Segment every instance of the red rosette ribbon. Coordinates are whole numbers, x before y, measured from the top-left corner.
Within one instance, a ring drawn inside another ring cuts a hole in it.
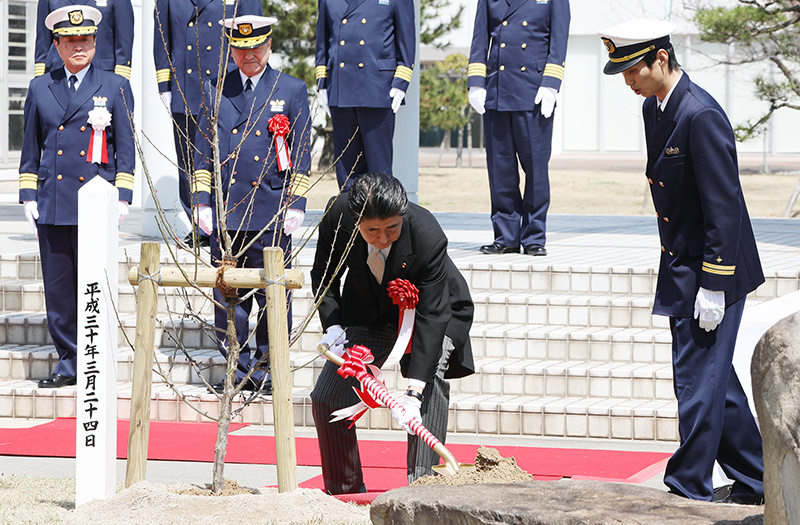
[[[290,131],[290,122],[288,117],[283,114],[276,114],[268,120],[268,131],[273,134],[277,161],[279,171],[289,170],[292,166],[291,158],[287,142],[286,137]]]
[[[398,278],[390,282],[387,287],[387,292],[395,305],[399,306],[398,343],[402,344],[403,339],[408,339],[403,351],[406,355],[411,352],[411,347],[416,305],[417,306],[419,302],[419,289],[408,280]]]

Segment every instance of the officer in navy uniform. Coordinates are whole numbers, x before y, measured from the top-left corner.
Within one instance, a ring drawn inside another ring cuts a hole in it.
[[[54,10],[69,5],[85,5],[98,8],[104,23],[99,26],[97,36],[96,55],[92,63],[95,67],[116,73],[130,80],[133,41],[134,37],[134,16],[131,0],[39,0],[37,11],[37,28],[35,50],[35,76],[41,76],[47,71],[61,67],[63,63],[52,43],[52,35],[45,23],[46,17]]]
[[[135,151],[131,121],[134,102],[130,85],[124,77],[94,66],[96,36],[102,16],[97,9],[82,4],[58,8],[45,19],[46,26],[52,31],[56,50],[65,65],[33,79],[30,83],[25,105],[25,130],[20,162],[19,199],[23,204],[26,217],[38,236],[49,331],[60,358],[51,376],[38,382],[41,389],[74,384],[76,380],[77,310],[77,256],[78,190],[98,174],[119,189],[119,223],[125,219],[132,198]],[[107,162],[89,148],[93,128],[93,120],[106,134]],[[106,112],[112,119],[105,128],[95,117]]]
[[[291,234],[302,224],[306,202],[305,195],[309,187],[310,151],[309,135],[311,126],[306,83],[301,80],[271,68],[267,63],[271,53],[271,27],[278,21],[271,17],[248,15],[223,20],[231,48],[231,57],[238,67],[223,78],[221,103],[215,116],[213,110],[217,91],[213,80],[204,83],[204,98],[196,140],[195,170],[192,182],[193,200],[196,204],[196,222],[203,231],[211,236],[212,259],[217,263],[222,259],[222,240],[215,225],[219,216],[214,196],[212,136],[212,117],[216,116],[221,161],[221,187],[227,208],[222,211],[232,241],[233,255],[245,250],[236,260],[237,267],[263,268],[263,248],[278,245],[285,251],[287,266],[290,261]],[[254,296],[258,306],[255,352],[250,349],[248,323],[253,298],[246,299],[236,306],[236,331],[241,351],[236,376],[237,385],[252,368],[252,379],[243,385],[243,389],[259,390],[267,377],[265,372],[268,344],[265,294],[262,289]],[[217,307],[214,321],[220,336],[220,351],[226,356],[228,346],[224,336],[227,325],[227,312]],[[283,137],[288,150],[282,155],[276,127],[282,118],[287,132]],[[215,288],[215,299],[224,305],[225,300]],[[222,391],[224,385],[211,385],[216,391]],[[245,295],[250,290],[240,289],[239,296]],[[262,388],[268,392],[271,384],[265,383]]]
[[[192,204],[188,180],[193,171],[192,159],[195,152],[192,143],[196,133],[202,95],[202,82],[217,79],[221,54],[227,57],[227,42],[217,21],[236,15],[262,15],[261,0],[156,0],[153,52],[159,92],[165,105],[172,115],[175,144],[179,173],[179,196],[185,212],[191,217]],[[191,245],[195,242],[191,232],[184,241]],[[197,241],[201,245],[207,245],[207,238],[202,238]],[[229,70],[234,68],[230,62]]]
[[[480,247],[480,252],[490,254],[519,253],[521,245],[526,255],[546,256],[546,216],[550,199],[548,164],[550,158],[553,126],[552,114],[563,77],[569,29],[570,11],[568,0],[478,0],[468,68],[469,101],[484,121],[494,243]],[[517,158],[525,174],[525,191],[521,196]]]
[[[712,500],[712,471],[715,459],[734,482],[726,502],[753,504],[763,503],[763,466],[761,437],[732,364],[735,343],[747,294],[765,282],[753,232],[740,185],[734,134],[726,114],[712,96],[691,81],[688,75],[680,70],[669,35],[676,27],[668,22],[640,19],[624,23],[599,33],[610,55],[604,73],[621,74],[634,93],[644,96],[643,114],[648,157],[646,171],[658,220],[662,250],[653,314],[669,316],[672,336],[674,384],[678,405],[680,446],[668,462],[664,481],[673,493],[696,500]]]
[[[355,177],[366,172],[392,172],[395,114],[403,103],[411,79],[416,50],[415,29],[415,13],[413,0],[319,0],[317,27],[315,70],[320,103],[331,116],[337,179],[340,189],[350,184]]]

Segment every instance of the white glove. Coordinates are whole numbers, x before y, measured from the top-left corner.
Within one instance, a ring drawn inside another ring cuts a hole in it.
[[[170,92],[164,92],[159,94],[167,110],[171,112],[171,107],[172,93]]]
[[[286,209],[283,228],[285,235],[290,236],[302,225],[305,213],[303,210],[292,208]]]
[[[540,86],[534,101],[534,105],[541,103],[541,113],[545,118],[549,118],[552,116],[556,101],[557,90],[549,87]]]
[[[469,92],[468,96],[469,102],[476,112],[481,115],[485,113],[485,109],[486,89],[480,87],[474,86],[469,88]]]
[[[414,419],[421,421],[421,415],[420,410],[422,402],[417,398],[406,395],[403,399],[402,404],[402,410],[399,408],[395,408],[391,409],[392,416],[399,426],[405,430],[408,434],[415,435],[409,424]]]
[[[25,216],[31,227],[33,231],[36,238],[38,238],[38,230],[36,221],[37,221],[39,217],[38,206],[37,201],[33,200],[23,202]]]
[[[722,320],[725,312],[725,295],[723,291],[711,291],[701,287],[698,291],[694,307],[694,318],[698,319],[700,327],[709,332],[715,329]]]
[[[392,87],[390,90],[389,95],[392,100],[391,107],[394,113],[398,113],[397,112],[401,106],[402,102],[405,97],[405,92],[397,88]]]
[[[129,212],[129,207],[127,202],[123,200],[118,200],[118,225],[121,225],[125,221],[128,216]]]
[[[328,100],[327,93],[327,89],[320,89],[317,94],[317,98],[320,106],[325,112],[329,116],[331,115]]]
[[[332,325],[327,330],[325,336],[318,342],[318,346],[323,345],[327,347],[331,352],[340,357],[344,354],[344,348],[348,341],[344,329],[339,325]]]
[[[200,229],[208,235],[212,235],[214,230],[213,223],[213,217],[211,208],[209,205],[199,204],[194,209],[194,221],[196,225],[200,227]]]

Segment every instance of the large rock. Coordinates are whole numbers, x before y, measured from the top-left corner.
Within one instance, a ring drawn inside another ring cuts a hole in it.
[[[766,505],[764,510],[765,522],[770,525],[800,524],[800,312],[782,320],[769,329],[756,346],[751,365],[751,373],[755,403],[762,435],[765,467],[764,484]]]
[[[404,487],[387,492],[376,498],[371,507],[370,515],[373,525],[425,524],[448,525],[499,525],[503,524],[526,525],[626,524],[669,525],[730,524],[759,525],[763,523],[762,507],[753,507],[692,501],[655,489],[633,485],[588,481],[563,480],[559,481],[535,481],[513,484],[463,485],[459,486],[427,485]]]

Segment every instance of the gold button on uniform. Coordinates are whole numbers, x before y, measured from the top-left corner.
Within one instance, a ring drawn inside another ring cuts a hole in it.
[[[236,154],[234,153],[233,152],[230,156],[231,159],[235,159],[236,158]]]
[[[502,71],[506,68],[504,67],[506,66],[502,65],[498,68]]]
[[[345,24],[347,23],[347,19],[346,18],[342,20],[342,23]]]
[[[208,27],[213,27],[213,23],[212,22],[208,22]]]
[[[362,18],[361,23],[364,24],[366,23],[366,19],[364,18]]]
[[[664,183],[660,181],[659,184],[661,187],[664,187]]]
[[[665,252],[665,248],[662,244],[661,248],[662,252]]]
[[[64,126],[62,125],[61,124],[58,128],[59,131],[63,131],[64,130]]]
[[[360,40],[359,44],[363,46],[365,43],[365,41],[364,40]]]
[[[211,47],[210,45],[206,47],[207,52],[208,51],[211,51],[212,49],[212,45]]]
[[[341,62],[340,64],[340,68],[343,68],[345,66],[344,62]]]
[[[187,74],[191,74],[192,73],[192,69],[187,69]]]
[[[260,136],[261,135],[261,131],[260,130],[256,130],[255,134],[256,136]]]
[[[192,27],[194,26],[194,22],[192,21],[190,21],[188,25],[190,26],[188,27]]]
[[[232,132],[232,134],[236,135],[237,133],[238,135],[238,129],[233,129]]]
[[[254,156],[254,161],[256,161],[256,162],[260,160],[258,156]],[[255,186],[255,183],[254,184]]]
[[[63,153],[63,151],[62,150],[58,150],[57,153],[57,155],[61,156]]]
[[[60,173],[57,177],[57,181],[58,179],[59,181],[63,179],[61,178],[63,178],[61,174]]]
[[[521,71],[524,71],[522,72],[526,71],[526,67],[524,66],[522,66],[521,69]]]
[[[340,43],[340,45],[343,45],[341,46],[345,45],[345,41],[343,40],[341,40]]]
[[[668,217],[664,217],[663,219],[665,222],[669,222],[669,218]]]
[[[674,256],[674,252],[670,251],[669,254],[670,256]]]
[[[521,46],[522,49],[524,49],[528,46],[527,45],[526,43],[522,43]]]
[[[528,24],[528,23],[527,21],[523,21],[522,25],[525,26],[529,25]]]
[[[650,183],[651,185],[655,182],[651,179],[653,178],[648,178],[649,185]]]
[[[231,179],[231,185],[235,184],[236,182],[236,180],[235,179]]]
[[[364,64],[363,63],[359,63],[358,67],[361,68],[363,68]]]
[[[508,21],[507,23],[507,21],[503,21],[502,24],[503,26],[507,26]]]
[[[80,156],[85,156],[86,152],[85,154],[85,151],[81,151],[80,154]]]
[[[502,48],[503,48],[507,45],[505,43],[501,43],[500,46]]]
[[[206,70],[206,75],[211,75],[211,71],[210,70]]]
[[[252,186],[258,186],[258,182],[257,181],[253,181],[252,184]]]
[[[84,182],[84,178],[82,175],[80,178],[79,176],[79,181],[82,182]]]
[[[85,131],[86,127],[85,126],[81,126],[80,130],[81,132]]]
[[[187,47],[187,50],[191,50],[192,48],[191,44],[190,46],[189,44]]]

